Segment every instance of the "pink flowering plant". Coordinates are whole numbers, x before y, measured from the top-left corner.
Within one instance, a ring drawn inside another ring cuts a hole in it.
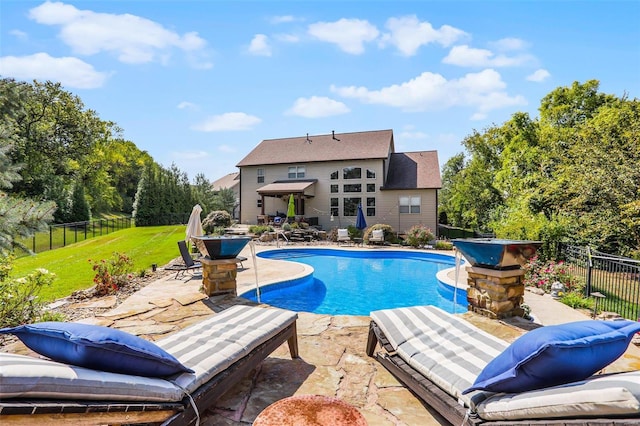
[[[524,281],[526,286],[536,287],[541,289],[548,293],[551,289],[551,285],[555,282],[559,282],[563,284],[567,292],[571,292],[580,291],[582,286],[581,280],[576,276],[572,274],[564,261],[556,261],[552,260],[544,262],[537,256],[533,256],[524,267],[525,272]]]
[[[407,244],[413,247],[417,248],[421,246],[426,246],[429,242],[435,238],[434,234],[432,233],[431,229],[423,225],[415,225],[408,230],[406,234],[406,238]]]
[[[92,267],[96,274],[93,280],[95,284],[95,291],[96,295],[100,296],[117,292],[122,286],[126,285],[133,276],[130,272],[133,268],[133,262],[126,254],[122,253],[114,252],[112,258],[96,261],[88,260],[93,263]]]

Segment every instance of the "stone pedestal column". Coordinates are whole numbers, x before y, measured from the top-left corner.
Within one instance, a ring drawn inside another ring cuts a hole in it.
[[[237,295],[236,287],[237,265],[238,259],[211,259],[203,257],[199,259],[202,265],[203,284],[205,295],[210,296],[225,294],[230,294]]]
[[[522,302],[524,293],[524,270],[520,269],[510,270],[496,270],[479,267],[469,266],[466,268],[468,275],[468,281],[467,298],[469,310],[496,319],[517,316],[523,316],[524,312],[520,306]]]

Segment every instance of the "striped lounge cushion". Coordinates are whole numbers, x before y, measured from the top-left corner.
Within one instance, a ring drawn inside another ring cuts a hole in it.
[[[49,398],[54,399],[155,402],[172,402],[179,401],[185,396],[181,389],[169,381],[159,378],[154,378],[99,371],[60,363],[35,357],[6,353],[0,353],[0,400],[12,398]]]
[[[507,347],[508,343],[483,331],[464,320],[433,306],[417,306],[384,310],[371,312],[371,318],[378,325],[400,357],[411,366],[445,391],[468,405],[473,394],[462,395],[462,391],[469,387],[484,367]]]
[[[484,420],[505,420],[559,418],[580,418],[592,416],[601,417],[627,415],[640,417],[640,371],[594,376],[585,380],[563,385],[515,394],[496,394],[479,403],[473,410]]]
[[[189,327],[164,339],[157,341],[156,344],[174,356],[184,365],[192,369],[195,373],[184,373],[178,376],[174,381],[188,392],[191,393],[236,361],[249,353],[258,346],[290,325],[297,319],[297,313],[281,309],[254,307],[237,305],[227,309],[206,320]]]

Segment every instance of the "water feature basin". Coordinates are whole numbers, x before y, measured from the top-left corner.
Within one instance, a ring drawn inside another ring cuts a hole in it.
[[[245,236],[195,236],[191,238],[194,240],[196,246],[202,255],[211,259],[234,259],[252,238]]]
[[[452,240],[453,245],[457,248],[472,265],[495,270],[503,270],[518,269],[534,256],[541,243],[540,241],[517,240],[513,240],[489,238],[470,238],[468,239],[456,239]]]

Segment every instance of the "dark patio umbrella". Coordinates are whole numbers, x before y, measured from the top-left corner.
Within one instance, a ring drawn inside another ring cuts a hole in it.
[[[367,225],[362,208],[361,204],[359,204],[358,207],[357,217],[355,225],[355,227],[360,230],[366,229]]]

